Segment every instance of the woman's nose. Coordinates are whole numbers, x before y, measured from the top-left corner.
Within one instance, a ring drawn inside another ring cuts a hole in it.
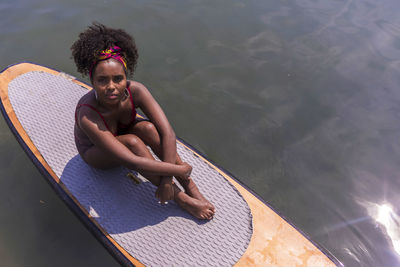
[[[107,89],[110,90],[115,90],[116,88],[116,86],[114,82],[112,81],[110,81],[107,86]]]

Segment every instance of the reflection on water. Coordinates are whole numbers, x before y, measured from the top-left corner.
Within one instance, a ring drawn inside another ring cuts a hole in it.
[[[69,47],[80,31],[93,20],[126,29],[136,37],[140,52],[140,58],[135,78],[149,87],[164,109],[178,135],[239,178],[314,240],[331,252],[347,266],[399,266],[400,148],[400,20],[398,15],[400,1],[352,0],[240,1],[137,1],[117,0],[91,1],[39,1],[17,0],[12,3],[0,2],[0,26],[2,30],[2,44],[0,48],[1,67],[20,61],[31,61],[56,68],[79,77],[71,60]],[[68,214],[29,162],[3,121],[0,125],[0,211],[0,254],[6,250],[12,259],[31,258],[31,266],[42,266],[47,254],[36,253],[35,247],[54,244],[52,252],[65,250],[64,258],[78,263],[81,258],[67,255],[83,254],[93,260],[93,265],[107,260],[107,252],[99,253],[93,240],[82,234],[77,226],[67,228],[75,219]],[[78,231],[84,245],[75,251],[73,237]],[[48,218],[66,230],[64,238],[59,238],[60,232]],[[23,220],[17,220],[14,210],[23,210]],[[15,241],[23,228],[24,242]],[[27,263],[16,260],[15,267]],[[47,205],[40,204],[43,197]],[[56,256],[48,261],[58,261]]]
[[[371,217],[375,219],[377,223],[379,223],[382,227],[387,236],[390,240],[396,253],[400,256],[400,216],[394,212],[393,208],[390,203],[385,203],[380,205],[372,203],[369,203],[367,207],[368,213]]]

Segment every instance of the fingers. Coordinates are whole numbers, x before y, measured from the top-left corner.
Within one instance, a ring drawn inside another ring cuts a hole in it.
[[[186,163],[188,167],[187,176],[191,176],[190,175],[192,171],[192,167],[187,163]]]

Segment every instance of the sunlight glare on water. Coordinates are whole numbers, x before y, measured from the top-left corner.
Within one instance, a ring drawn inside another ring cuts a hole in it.
[[[188,0],[154,1],[108,0],[102,1],[70,0],[16,0],[0,2],[0,25],[1,31],[0,68],[23,61],[33,62],[63,71],[87,82],[77,71],[71,58],[70,47],[82,30],[94,21],[126,30],[135,37],[140,56],[134,79],[146,85],[164,110],[177,135],[195,147],[216,163],[233,174],[309,237],[334,255],[346,266],[400,266],[399,224],[400,158],[400,0],[338,0],[248,1],[236,0],[206,1]],[[71,213],[47,184],[22,150],[4,120],[0,118],[0,256],[5,266],[107,266],[118,265]]]
[[[382,226],[388,237],[391,241],[395,251],[400,257],[400,216],[395,213],[390,203],[385,203],[380,205],[374,204],[370,204],[370,207],[368,209],[368,213]]]

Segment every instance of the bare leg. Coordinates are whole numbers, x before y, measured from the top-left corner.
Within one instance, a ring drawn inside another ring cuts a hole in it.
[[[85,152],[84,156],[83,154],[84,161],[93,167],[100,169],[106,169],[115,167],[119,166],[118,162],[110,157],[111,156],[107,154],[100,149],[95,146],[93,146]],[[133,135],[122,135],[116,137],[118,140],[131,150],[134,154],[138,156],[143,157],[154,159],[150,152],[141,140],[137,136]],[[158,187],[161,181],[159,176],[147,175],[141,174],[145,177],[153,184]]]
[[[133,133],[143,140],[146,145],[149,145],[156,155],[161,159],[162,151],[160,137],[157,130],[154,125],[150,122],[146,121],[142,121],[135,124],[129,131]],[[193,180],[189,176],[187,179],[180,177],[176,177],[179,182],[185,190],[188,195],[200,201],[209,203],[212,207],[212,209],[215,213],[215,208],[201,193]],[[176,164],[180,165],[184,164],[177,152]]]
[[[205,203],[194,198],[181,191],[175,184],[174,186],[174,199],[178,205],[194,216],[200,219],[211,219],[214,213],[212,209],[213,207],[207,203]],[[105,169],[115,167],[119,165],[115,159],[113,159],[106,153],[94,146],[87,150],[83,156],[84,160],[90,165],[96,168]],[[135,155],[152,159],[154,159],[147,147],[140,138],[132,134],[126,134],[128,135],[117,136],[117,139],[131,150]],[[145,177],[153,184],[158,187],[160,185],[161,177],[159,176],[149,175],[145,173],[140,173]]]

